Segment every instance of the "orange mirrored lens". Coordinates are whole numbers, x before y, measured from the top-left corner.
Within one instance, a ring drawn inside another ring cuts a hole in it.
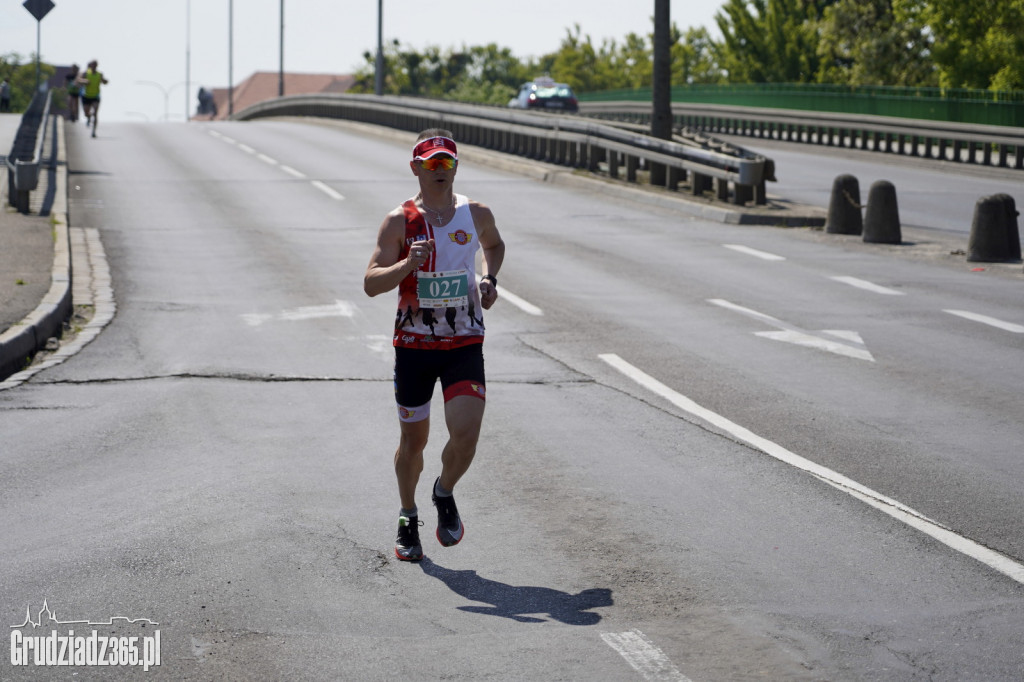
[[[422,168],[428,171],[432,171],[443,170],[448,171],[454,169],[457,163],[456,159],[446,155],[439,155],[429,159],[425,159],[420,162]]]

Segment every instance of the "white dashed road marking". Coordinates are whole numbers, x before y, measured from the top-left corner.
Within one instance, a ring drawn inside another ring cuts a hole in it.
[[[311,182],[312,185],[332,198],[336,200],[344,200],[345,197],[341,194],[321,181],[315,180]]]
[[[634,629],[626,632],[601,634],[602,639],[625,659],[645,680],[652,681],[690,682],[663,652],[639,630]]]
[[[829,278],[835,281],[868,291],[885,295],[904,295],[903,292],[875,284],[871,282],[852,277],[844,276],[838,276]]]
[[[535,316],[543,316],[543,311],[538,307],[530,303],[509,291],[503,288],[499,292],[499,299],[504,299],[527,314]]]
[[[945,310],[944,312],[970,320],[1015,333],[1024,333],[1024,326],[1000,320],[999,319],[966,311],[958,310]]]
[[[765,260],[772,261],[783,261],[787,259],[785,257],[770,253],[751,248],[746,246],[733,244],[724,244],[723,246],[729,249]]]

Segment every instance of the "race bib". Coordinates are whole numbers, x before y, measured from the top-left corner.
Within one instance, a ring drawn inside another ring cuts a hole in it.
[[[436,272],[417,271],[417,295],[420,308],[436,308],[463,307],[468,304],[469,286],[468,269],[454,271]]]

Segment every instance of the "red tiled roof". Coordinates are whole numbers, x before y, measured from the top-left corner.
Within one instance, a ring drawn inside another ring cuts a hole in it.
[[[285,72],[284,77],[284,95],[327,93],[344,93],[355,83],[355,77],[350,75],[291,73]],[[233,87],[234,112],[237,113],[254,104],[278,97],[279,87],[279,72],[257,72]],[[209,90],[213,95],[217,111],[216,117],[193,115],[193,120],[225,120],[228,116],[228,88],[213,88]]]

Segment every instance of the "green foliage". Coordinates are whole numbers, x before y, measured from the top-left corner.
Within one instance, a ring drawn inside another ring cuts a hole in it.
[[[36,68],[34,56],[24,63],[18,53],[12,52],[0,56],[0,82],[5,78],[10,78],[11,92],[11,112],[23,112],[28,106],[35,90],[36,80]],[[55,72],[55,68],[51,65],[42,62],[40,69],[42,82],[47,81]]]
[[[927,0],[906,0],[927,23],[934,37],[932,56],[939,73],[940,84],[944,87],[988,88],[996,90],[1024,89],[1024,0]]]
[[[833,2],[815,2],[807,0],[728,0],[716,16],[716,21],[723,36],[720,52],[721,66],[728,74],[729,82],[805,83],[814,81],[819,66],[817,24],[824,8]]]
[[[672,84],[677,85],[713,84],[726,82],[726,76],[719,60],[719,50],[706,28],[689,28],[681,38],[674,29],[671,40]]]
[[[899,1],[885,0],[839,0],[825,9],[819,28],[820,41],[818,47],[820,61],[817,81],[823,83],[856,85],[925,86],[938,85],[936,68],[928,57],[930,46],[926,27],[919,16],[901,9]]]
[[[716,40],[706,28],[671,29],[672,86],[735,83],[817,83],[863,87],[871,85],[920,87],[1024,89],[1024,0],[826,0],[725,0],[715,18],[722,37]],[[431,47],[418,51],[394,42],[385,47],[386,93],[505,105],[522,83],[544,74],[568,84],[581,94],[612,90],[629,90],[650,87],[653,69],[653,36],[630,33],[620,40],[605,39],[598,45],[577,25],[567,29],[558,49],[534,59],[522,60],[498,45],[451,48]],[[353,92],[374,92],[374,55],[367,52]]]

